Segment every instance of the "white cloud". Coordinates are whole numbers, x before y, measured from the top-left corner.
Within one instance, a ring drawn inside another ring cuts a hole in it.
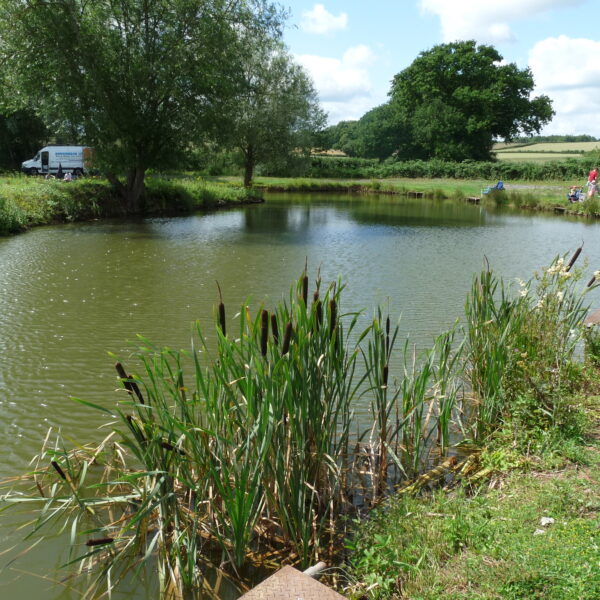
[[[348,18],[347,13],[341,13],[338,17],[328,12],[323,4],[315,4],[311,10],[302,12],[303,19],[300,27],[306,32],[320,34],[324,34],[347,28]]]
[[[529,52],[529,65],[532,71],[536,85],[535,94],[547,94],[553,101],[553,105],[556,115],[553,120],[543,131],[547,134],[588,134],[600,136],[600,122],[597,117],[600,112],[600,42],[588,39],[575,39],[562,35],[555,38],[548,38],[537,42]]]
[[[329,114],[331,124],[343,120],[360,118],[374,103],[372,94],[373,88],[368,68],[375,61],[375,55],[370,47],[364,45],[348,48],[341,59],[310,55],[301,55],[295,56],[299,63],[304,66],[312,78],[319,95],[323,107]]]
[[[481,42],[500,43],[516,39],[509,25],[513,21],[535,17],[552,9],[582,5],[587,0],[502,0],[502,2],[487,0],[420,0],[421,9],[426,12],[432,13],[440,17],[442,29],[442,35],[445,42],[468,39],[474,39]]]

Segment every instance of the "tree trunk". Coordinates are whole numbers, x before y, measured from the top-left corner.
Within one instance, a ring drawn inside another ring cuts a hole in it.
[[[244,174],[244,187],[248,188],[252,187],[253,172],[255,164],[254,150],[252,145],[248,145],[244,152],[244,165],[245,169]]]
[[[121,182],[114,173],[107,173],[107,177],[109,181],[117,191],[123,200],[124,209],[126,214],[136,215],[140,213],[142,208],[141,201],[145,188],[145,168],[141,167],[128,169],[125,183]]]

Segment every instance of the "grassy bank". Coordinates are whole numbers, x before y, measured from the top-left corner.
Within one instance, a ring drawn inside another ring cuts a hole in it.
[[[490,469],[491,481],[464,483],[451,492],[443,490],[421,497],[398,495],[360,527],[359,534],[347,545],[353,549],[350,584],[345,590],[348,597],[436,600],[443,597],[452,600],[538,599],[551,600],[593,600],[600,597],[600,573],[598,566],[600,555],[600,453],[596,446],[586,448],[583,441],[571,441],[571,448],[577,451],[579,461],[568,460],[556,452],[544,460],[534,456],[522,457],[506,448],[486,453],[483,462]]]
[[[506,191],[487,195],[482,194],[482,190],[490,185],[490,181],[476,180],[434,179],[399,179],[371,180],[363,179],[347,180],[343,179],[275,178],[260,177],[255,180],[256,188],[266,191],[291,192],[328,192],[366,194],[387,194],[403,196],[413,196],[421,193],[426,198],[441,200],[451,199],[462,201],[471,197],[480,198],[483,205],[504,206],[529,210],[554,212],[558,210],[565,214],[595,217],[600,216],[600,200],[597,196],[584,202],[572,204],[567,200],[567,193],[573,181],[508,182]],[[238,180],[232,177],[223,180],[233,182]]]
[[[386,194],[404,196],[418,195],[439,200],[451,199],[462,201],[469,197],[481,197],[482,204],[514,207],[529,210],[560,211],[566,214],[600,217],[600,201],[597,197],[582,203],[570,204],[566,198],[567,190],[573,183],[569,181],[524,182],[510,182],[506,192],[482,196],[481,190],[491,183],[481,180],[432,179],[359,179],[255,178],[255,191],[249,194],[241,185],[241,179],[234,177],[201,178],[189,173],[177,176],[154,176],[148,178],[144,210],[147,215],[184,214],[195,210],[230,205],[252,201],[264,191],[297,192],[330,192],[360,194]],[[21,176],[0,177],[0,235],[15,233],[39,224],[85,220],[122,215],[119,199],[105,180],[88,178],[68,183]]]
[[[96,218],[120,216],[122,212],[120,201],[109,184],[104,179],[85,178],[67,183],[59,180],[50,180],[21,176],[0,177],[0,235],[19,232],[31,226],[48,223],[87,220]],[[248,195],[242,187],[229,184],[203,180],[199,178],[191,178],[174,181],[157,177],[147,178],[147,188],[145,196],[145,213],[150,215],[184,213],[200,209],[240,203],[248,200]]]

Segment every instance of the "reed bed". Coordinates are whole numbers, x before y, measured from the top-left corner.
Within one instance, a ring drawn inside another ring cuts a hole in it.
[[[468,438],[482,444],[514,409],[517,397],[530,395],[532,408],[554,422],[560,418],[560,391],[566,383],[581,329],[585,292],[596,285],[595,276],[583,292],[576,284],[582,273],[559,257],[549,268],[514,293],[488,269],[475,279],[467,304],[465,324],[439,336],[430,349],[417,355],[408,342],[398,348],[399,330],[380,310],[365,329],[359,328],[359,313],[343,313],[341,282],[324,288],[318,279],[311,295],[306,273],[293,285],[288,298],[271,311],[261,308],[253,316],[246,305],[229,321],[222,299],[215,312],[214,340],[209,343],[198,321],[194,326],[193,348],[187,353],[156,347],[144,339],[137,355],[142,366],[141,375],[131,375],[120,362],[116,365],[124,396],[113,410],[81,401],[111,416],[111,433],[99,446],[64,450],[59,437],[51,444],[49,435],[32,473],[32,494],[7,493],[5,503],[35,502],[40,511],[33,533],[38,536],[57,525],[71,533],[72,561],[90,575],[89,595],[116,584],[120,577],[151,562],[156,568],[163,597],[181,598],[186,590],[207,589],[209,573],[235,578],[242,586],[249,571],[289,563],[305,566],[316,560],[336,561],[352,520],[398,488],[415,489],[432,478],[423,475],[433,464],[436,477],[457,464],[451,442]],[[358,401],[370,403],[372,423],[355,432],[354,407]],[[390,372],[393,354],[403,356],[399,373]]]

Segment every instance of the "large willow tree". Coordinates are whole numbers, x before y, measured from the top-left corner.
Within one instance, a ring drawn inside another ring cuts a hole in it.
[[[314,134],[326,124],[326,115],[321,109],[311,80],[302,67],[288,54],[283,45],[272,39],[265,39],[261,43],[247,44],[248,50],[243,59],[239,74],[242,83],[237,94],[230,101],[227,110],[223,111],[223,122],[215,136],[223,145],[238,149],[241,155],[244,169],[244,187],[251,187],[255,167],[260,163],[285,164],[291,155],[308,154],[314,143]]]
[[[147,169],[175,166],[189,143],[218,116],[220,105],[236,94],[240,85],[241,61],[253,39],[278,36],[282,13],[265,0],[0,0],[0,60],[5,100],[15,105],[22,101],[34,106],[53,130],[67,123],[70,130],[79,131],[80,139],[95,147],[99,162],[122,197],[124,210],[129,213],[140,212]]]

